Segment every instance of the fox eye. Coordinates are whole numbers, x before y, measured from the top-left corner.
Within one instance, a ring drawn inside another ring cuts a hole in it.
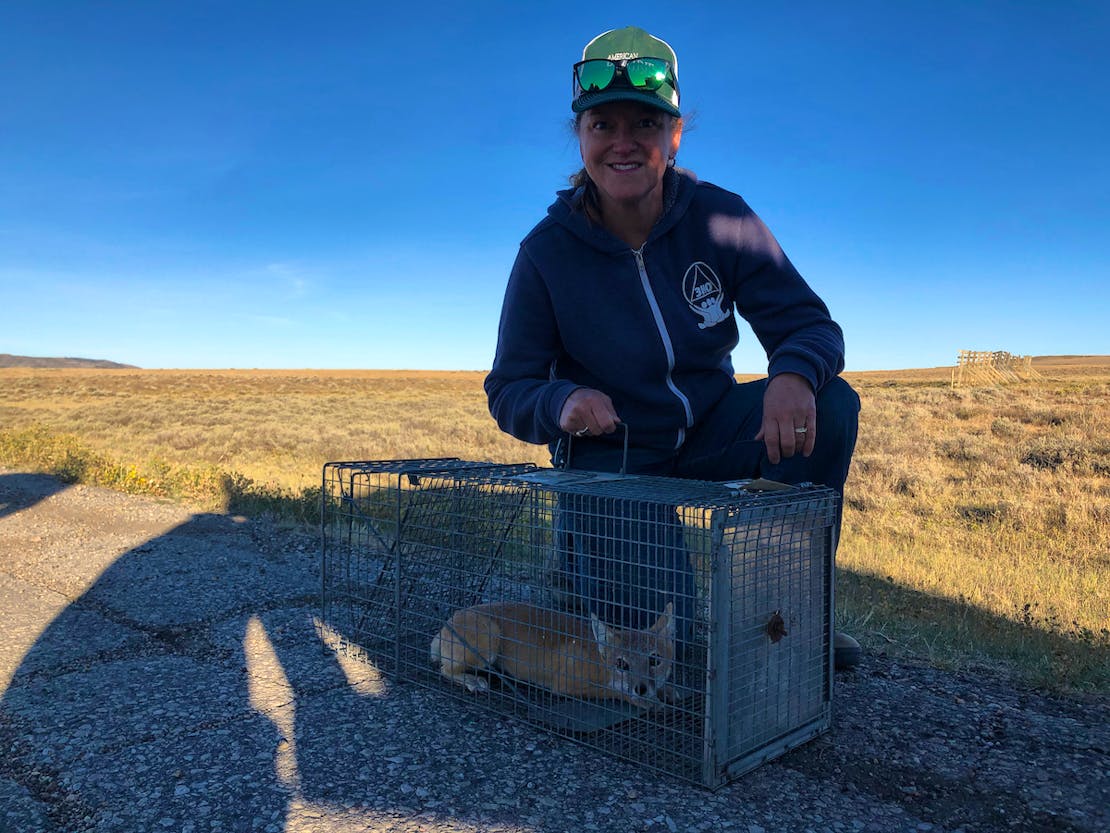
[[[626,659],[622,657],[618,657],[615,663],[617,669],[623,672],[630,670],[630,666]]]
[[[661,659],[659,655],[652,653],[649,658],[649,665],[651,668],[655,668],[659,666],[661,662]]]

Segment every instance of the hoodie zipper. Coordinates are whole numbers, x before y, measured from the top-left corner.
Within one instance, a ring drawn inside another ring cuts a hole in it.
[[[643,257],[645,243],[638,249],[632,249],[636,262],[643,290],[650,307],[667,356],[667,370],[665,378],[666,385],[679,400],[683,406],[686,418],[686,428],[691,427],[693,423],[692,409],[689,400],[677,387],[673,381],[672,374],[675,364],[675,357],[672,343],[654,292],[649,281]],[[675,446],[676,450],[683,445],[685,438],[685,428],[680,428]]]

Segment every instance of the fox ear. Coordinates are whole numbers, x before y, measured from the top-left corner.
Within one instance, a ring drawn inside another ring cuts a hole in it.
[[[652,631],[661,635],[668,640],[674,640],[676,631],[673,612],[674,608],[674,603],[669,601],[660,617],[652,628]]]
[[[595,613],[591,613],[591,623],[594,636],[598,644],[603,648],[608,647],[611,640],[611,632],[604,623],[603,624]]]

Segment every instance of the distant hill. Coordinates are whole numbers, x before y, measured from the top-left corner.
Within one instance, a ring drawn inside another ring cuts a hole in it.
[[[22,356],[0,353],[0,368],[17,367],[42,368],[93,368],[116,369],[139,369],[135,366],[105,360],[67,357],[63,358],[37,357]]]
[[[1093,366],[1104,367],[1110,365],[1110,356],[1106,355],[1047,355],[1043,356],[1034,356],[1032,361],[1033,367],[1046,366]]]

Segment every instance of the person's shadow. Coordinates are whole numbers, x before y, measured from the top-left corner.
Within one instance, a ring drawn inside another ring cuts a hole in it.
[[[415,830],[424,822],[473,828],[476,822],[546,831],[568,830],[568,812],[607,805],[616,781],[659,811],[703,806],[704,792],[522,726],[415,686],[396,687],[372,665],[331,649],[314,619],[319,613],[318,541],[273,532],[258,522],[217,514],[190,515],[178,506],[64,486],[49,477],[0,474],[0,788],[0,833],[68,831],[259,831],[395,829],[398,818]],[[783,781],[817,808],[841,799],[826,779],[806,780],[827,767],[819,744],[788,753],[793,764],[756,770],[729,799],[739,818],[753,817],[746,802],[758,794],[779,795]],[[866,713],[870,688],[862,674],[859,684],[845,688],[838,708]],[[854,745],[835,747],[845,773],[868,770]],[[622,815],[623,803],[598,829],[629,829],[641,816]],[[966,609],[985,627],[1019,627]],[[907,744],[930,723],[902,725]],[[947,731],[962,732],[961,706],[946,706],[957,710]],[[109,518],[98,510],[104,501],[119,501]],[[856,731],[883,732],[866,722]],[[913,802],[895,789],[891,800]],[[597,779],[599,765],[611,777]]]
[[[333,649],[332,640],[344,637],[320,626],[319,540],[226,514],[190,515],[179,506],[17,474],[0,475],[0,632],[6,636],[0,656],[0,833],[40,831],[274,831],[321,829],[363,830],[390,819],[428,813],[446,823],[481,806],[515,805],[483,812],[510,825],[535,796],[520,794],[521,771],[534,757],[537,737],[528,750],[515,729],[491,740],[492,715],[478,736],[472,714],[417,686],[394,690],[373,664]],[[544,759],[572,781],[586,781],[595,760],[570,748]],[[456,742],[496,752],[482,770],[463,767],[444,748]],[[104,500],[116,503],[111,514],[97,508]]]
[[[258,524],[214,513],[188,517],[179,507],[117,496],[142,508],[111,520],[84,505],[94,492],[41,476],[0,474],[0,525],[11,524],[0,563],[0,622],[5,636],[0,664],[0,831],[74,830],[283,830],[292,797],[312,789],[296,759],[298,707],[305,696],[334,689],[339,707],[357,710],[360,692],[375,688],[376,672],[367,665],[345,674],[333,653],[323,651],[311,619],[319,595],[312,540],[290,549],[276,536],[260,536]]]

